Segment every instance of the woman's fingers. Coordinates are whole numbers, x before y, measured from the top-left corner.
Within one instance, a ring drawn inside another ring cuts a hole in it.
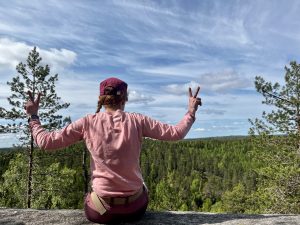
[[[192,97],[192,91],[190,87],[189,88],[189,97]]]
[[[36,104],[39,105],[41,95],[43,94],[39,93],[38,92],[38,96],[36,100],[35,101]]]
[[[198,86],[196,92],[194,96],[194,98],[196,98],[200,90],[200,86]]]
[[[34,102],[33,96],[31,92],[32,91],[28,91],[27,93],[29,96],[30,101]]]
[[[194,96],[192,93],[192,91],[190,87],[189,88],[189,112],[194,113],[197,111],[198,107],[202,105],[201,98],[197,97],[198,94],[200,90],[200,86],[198,86],[196,92]]]
[[[191,87],[189,87],[189,97],[193,97],[196,98],[200,90],[200,86],[198,86],[196,92],[194,96],[193,96]]]
[[[40,101],[40,99],[42,95],[42,93],[38,93],[37,99],[35,101],[34,99],[31,91],[28,91],[27,93],[29,96],[30,101],[38,105]]]

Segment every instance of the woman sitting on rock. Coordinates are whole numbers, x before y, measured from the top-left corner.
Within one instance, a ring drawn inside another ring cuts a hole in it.
[[[84,140],[91,156],[91,163],[90,167],[91,171],[92,189],[93,191],[86,196],[84,205],[86,217],[91,221],[99,223],[109,223],[138,220],[145,213],[148,203],[148,194],[143,182],[139,161],[141,148],[143,137],[148,137],[160,140],[179,140],[184,138],[195,120],[195,113],[201,103],[201,99],[196,97],[200,88],[199,86],[194,97],[189,87],[189,104],[188,111],[180,122],[174,126],[162,123],[141,114],[124,112],[125,105],[128,99],[127,94],[127,83],[117,78],[109,78],[100,83],[100,94],[96,114],[86,116],[70,124],[61,130],[49,132],[42,127],[38,116],[38,109],[41,94],[39,94],[36,100],[33,99],[32,94],[28,92],[30,98],[25,107],[26,113],[30,116],[29,123],[34,139],[38,146],[43,149],[48,150],[56,149],[66,147],[80,140]],[[105,109],[105,112],[100,112],[102,105]]]

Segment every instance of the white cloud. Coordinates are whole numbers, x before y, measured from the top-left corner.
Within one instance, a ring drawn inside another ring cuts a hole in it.
[[[166,37],[160,38],[162,37],[157,37],[152,40],[155,44],[156,43],[163,45],[170,45],[178,47],[186,47],[195,49],[195,44],[190,42],[189,40],[185,40],[177,39],[174,37]]]
[[[15,69],[16,65],[20,62],[25,62],[27,58],[28,54],[34,47],[22,42],[14,41],[10,39],[6,38],[0,38],[0,65],[11,69]],[[75,52],[65,49],[58,49],[52,48],[49,50],[37,48],[37,50],[42,58],[42,63],[48,64],[54,70],[59,70],[64,68],[74,63],[77,55]]]
[[[12,69],[14,69],[16,66],[20,61],[24,61],[25,57],[28,53],[30,50],[30,46],[29,46],[24,43],[18,42],[14,42],[6,38],[1,38],[0,41],[0,65],[2,66],[6,66]]]
[[[129,90],[128,103],[142,103],[146,104],[155,100],[154,99],[152,96],[148,96],[145,94],[140,93],[137,91],[133,90]]]
[[[226,111],[227,110],[215,109],[201,109],[201,112],[205,113],[203,114],[216,115],[224,115]]]
[[[118,1],[113,1],[113,4],[116,5],[120,6],[123,10],[125,8],[130,9],[135,13],[142,11],[149,13],[155,13],[153,14],[172,16],[176,16],[176,14],[170,10],[165,8],[165,9],[162,8],[154,2],[147,1],[149,2],[139,1],[122,1],[116,0]],[[144,4],[141,4],[142,3]]]
[[[40,49],[38,47],[38,51],[40,51],[40,54],[43,59],[44,62],[50,65],[50,67],[61,69],[62,69],[74,63],[76,59],[77,54],[75,52],[65,49],[60,49],[60,50],[52,48],[50,50],[46,50]]]
[[[241,89],[250,87],[252,83],[249,79],[241,76],[235,72],[231,70],[225,70],[227,71],[212,73],[208,73],[201,75],[202,76],[198,79],[202,82],[201,83],[205,88],[205,90],[216,92],[223,93],[229,92],[235,89]]]
[[[188,82],[190,83],[180,84],[174,84],[166,85],[161,88],[169,93],[177,95],[181,95],[187,93],[189,87],[195,90],[199,86],[201,87],[200,92],[202,88],[206,92],[228,93],[236,89],[242,89],[246,88],[251,87],[252,82],[247,78],[243,77],[239,75],[235,72],[231,70],[224,70],[226,71],[211,73],[206,73],[199,76],[199,82],[193,81]]]
[[[207,130],[204,128],[196,128],[192,131],[198,131],[203,132]]]
[[[198,86],[201,86],[200,83],[194,82],[196,81],[191,81],[191,82],[184,84],[171,84],[166,86],[162,86],[161,89],[166,92],[169,93],[176,95],[187,95],[188,93],[188,88],[191,87],[192,89],[193,95]],[[201,93],[201,88],[200,91]]]

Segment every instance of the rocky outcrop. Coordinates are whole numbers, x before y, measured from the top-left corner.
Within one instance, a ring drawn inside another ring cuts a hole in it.
[[[145,215],[142,220],[131,224],[142,225],[206,225],[216,224],[229,225],[300,225],[300,215],[262,215],[228,214],[216,214],[192,212],[153,212],[149,211]],[[82,210],[45,210],[23,209],[6,209],[2,208],[0,211],[0,225],[42,225],[46,224],[69,225],[80,225],[84,224],[88,225],[93,224],[86,219]]]

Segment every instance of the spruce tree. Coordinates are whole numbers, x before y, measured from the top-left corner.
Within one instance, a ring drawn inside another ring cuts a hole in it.
[[[58,82],[58,74],[50,75],[50,67],[47,65],[42,65],[42,60],[35,46],[26,59],[26,63],[21,62],[16,66],[17,74],[11,81],[6,83],[10,86],[12,95],[6,99],[12,107],[9,109],[0,108],[0,117],[11,121],[7,127],[2,126],[0,129],[4,132],[20,132],[21,134],[19,139],[22,147],[27,147],[28,153],[28,171],[27,194],[27,207],[31,208],[31,201],[33,183],[32,185],[33,175],[33,161],[34,141],[28,126],[26,124],[27,116],[24,109],[24,105],[28,100],[28,91],[32,92],[34,99],[38,93],[43,93],[40,102],[39,114],[41,122],[46,129],[53,130],[62,127],[66,122],[71,121],[69,117],[66,118],[56,113],[60,110],[68,107],[69,103],[62,102],[61,98],[57,96],[55,89],[57,80]]]

